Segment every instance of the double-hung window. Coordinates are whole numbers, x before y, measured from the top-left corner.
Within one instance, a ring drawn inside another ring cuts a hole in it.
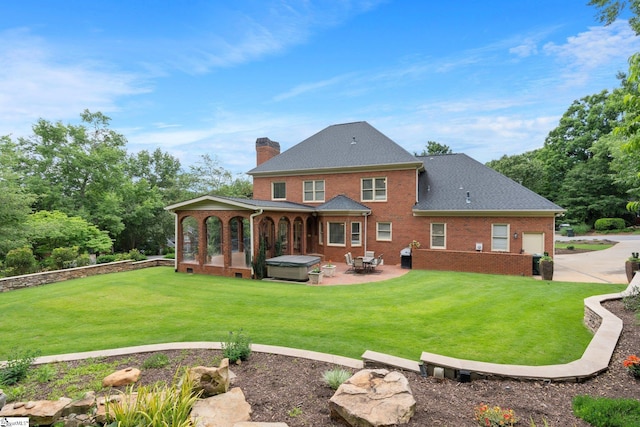
[[[328,222],[328,245],[335,246],[346,246],[346,226],[344,222]]]
[[[284,182],[273,182],[272,185],[272,199],[275,200],[286,200],[286,183]]]
[[[431,249],[446,249],[446,224],[442,223],[431,223]]]
[[[324,202],[325,198],[325,180],[315,180],[313,181],[303,181],[303,200],[306,202]]]
[[[361,246],[362,244],[361,231],[361,227],[362,223],[360,222],[352,222],[351,225],[351,245],[352,247],[357,246]]]
[[[386,177],[381,177],[379,178],[363,178],[361,181],[361,197],[362,201],[387,201],[387,182]]]
[[[492,224],[492,251],[496,251],[507,252],[509,251],[509,224]]]
[[[376,225],[376,239],[379,241],[392,241],[392,224],[389,222],[378,222]]]

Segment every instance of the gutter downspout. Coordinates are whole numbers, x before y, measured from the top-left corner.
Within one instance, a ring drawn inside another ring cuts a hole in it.
[[[250,215],[250,235],[251,249],[250,264],[251,274],[253,278],[254,272],[253,268],[254,254],[254,218],[262,214],[264,209],[260,208],[259,210]]]
[[[367,219],[371,214],[371,212],[366,212],[362,214],[364,217],[364,250],[363,254],[366,253],[366,252],[368,248],[367,247],[368,238],[367,240],[368,228],[368,223]]]

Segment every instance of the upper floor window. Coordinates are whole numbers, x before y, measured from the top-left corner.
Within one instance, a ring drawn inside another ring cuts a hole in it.
[[[498,251],[509,252],[509,224],[492,224],[492,251]]]
[[[275,200],[285,200],[286,198],[286,183],[284,182],[273,182],[272,185],[272,199]]]
[[[362,245],[361,234],[361,222],[352,222],[351,225],[351,246],[360,246]]]
[[[389,222],[378,222],[376,225],[376,239],[382,241],[392,241],[392,224]]]
[[[442,223],[431,223],[431,248],[444,249],[446,248],[446,224]]]
[[[303,197],[305,202],[323,202],[325,199],[325,180],[316,180],[314,181],[304,181],[303,186],[303,191],[304,195]]]
[[[363,178],[361,182],[362,201],[387,201],[387,183],[386,178]]]

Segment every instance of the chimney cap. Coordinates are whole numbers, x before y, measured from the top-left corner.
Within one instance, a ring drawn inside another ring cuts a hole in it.
[[[278,142],[270,140],[268,137],[261,137],[256,139],[256,147],[270,147],[275,149],[280,150],[280,145]]]

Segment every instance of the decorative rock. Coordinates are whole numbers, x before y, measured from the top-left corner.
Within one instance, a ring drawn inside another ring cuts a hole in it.
[[[66,398],[62,398],[56,401],[40,401],[28,402],[31,404],[27,405],[23,403],[17,404],[11,404],[4,406],[0,412],[0,417],[28,417],[31,425],[50,425],[57,421],[60,417],[64,408],[71,402],[71,399]],[[27,410],[27,406],[31,407]]]
[[[192,408],[191,417],[195,427],[233,427],[236,423],[250,420],[251,406],[246,402],[244,394],[240,388],[233,388],[229,392],[197,401]]]
[[[229,359],[225,358],[220,363],[220,367],[210,367],[198,366],[189,369],[189,376],[194,382],[194,392],[202,392],[201,397],[208,397],[220,394],[225,393],[229,390],[230,383],[229,364]]]
[[[103,379],[102,386],[105,387],[115,387],[128,385],[137,382],[141,373],[139,369],[130,367],[117,371],[109,375]]]
[[[86,393],[82,399],[76,400],[70,403],[64,410],[62,414],[63,417],[72,414],[85,414],[95,405],[96,401],[95,393],[92,391]]]
[[[366,369],[358,372],[340,386],[329,402],[331,415],[332,418],[349,426],[356,427],[374,427],[393,426],[399,424],[406,424],[414,414],[416,403],[406,378],[398,372],[390,372],[385,369]]]

